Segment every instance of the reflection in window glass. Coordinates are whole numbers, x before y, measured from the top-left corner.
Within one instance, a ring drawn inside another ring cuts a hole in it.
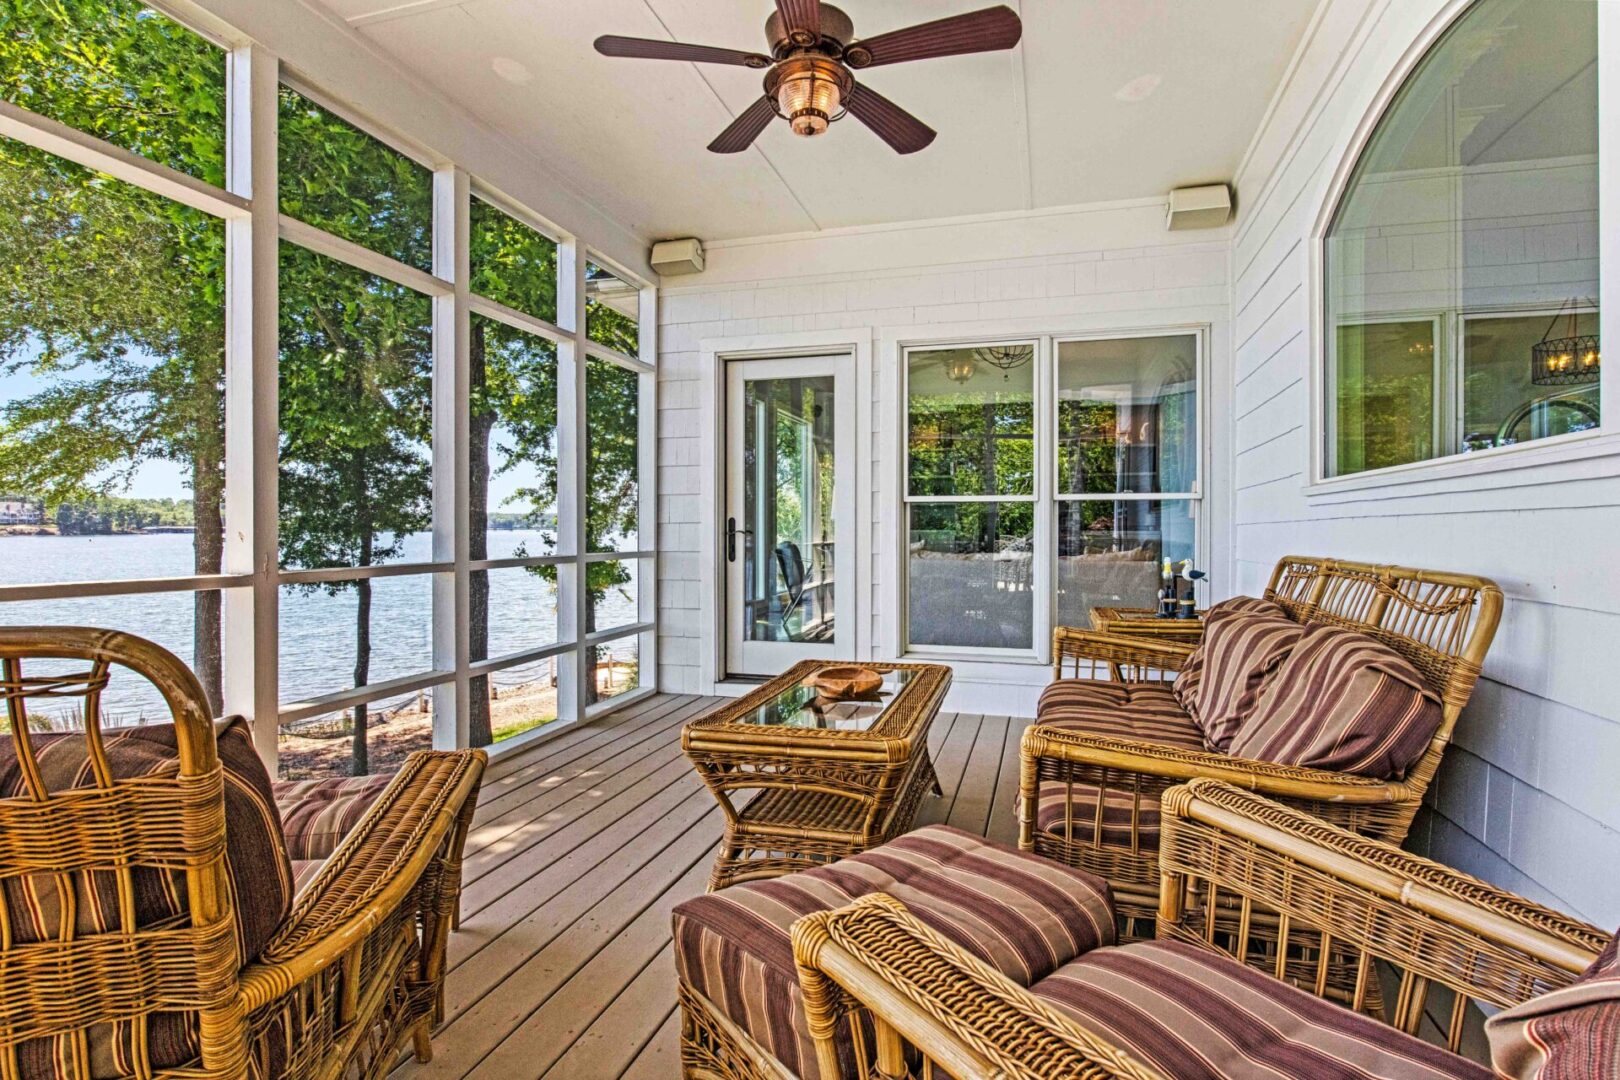
[[[7,270],[0,291],[0,535],[0,583],[185,576],[220,572],[223,546],[224,408],[224,227],[218,220],[16,142],[0,139],[0,266]],[[208,591],[172,601],[195,609],[194,637],[185,650],[213,704],[222,703],[219,594]],[[107,599],[97,622],[116,626],[120,600]]]
[[[0,602],[0,625],[89,626],[114,628],[143,637],[168,650],[195,671],[195,623],[197,610],[220,610],[220,592],[201,593],[160,593]],[[171,722],[171,713],[159,689],[128,669],[114,668],[101,700],[102,722],[106,727]],[[36,729],[83,730],[82,698],[65,698],[58,701],[36,698],[27,702],[31,725]],[[7,582],[5,552],[26,547],[47,548],[66,541],[0,536],[0,584]],[[63,674],[86,671],[89,665],[72,661],[52,661],[50,666],[24,663],[23,674]],[[78,552],[79,557],[87,560],[106,559],[107,554]],[[6,713],[0,708],[0,732],[6,727]],[[134,541],[157,538],[131,537]]]
[[[1016,345],[910,351],[907,355],[909,494],[928,496],[1033,495],[1034,484],[1034,346]]]
[[[1461,450],[1476,450],[1597,428],[1600,423],[1600,387],[1596,378],[1585,379],[1583,369],[1599,364],[1597,313],[1568,311],[1547,316],[1471,317],[1464,322],[1463,351],[1463,421]],[[1542,342],[1565,343],[1548,349],[1551,370],[1563,372],[1568,381],[1536,387],[1524,358]]]
[[[639,356],[639,289],[594,263],[588,263],[586,286],[586,329],[589,340],[629,356]]]
[[[143,4],[122,0],[9,0],[0,11],[0,98],[214,185],[224,184],[225,56],[221,49]]]
[[[985,648],[1030,649],[1033,643],[1034,504],[1026,503],[913,504],[909,505],[908,608],[909,642],[913,645]]]
[[[470,285],[471,291],[522,312],[552,322],[557,320],[557,246],[556,242],[475,196],[471,199],[469,250],[471,274]]]
[[[1161,560],[1166,557],[1177,563],[1195,557],[1196,539],[1191,500],[1100,500],[1063,501],[1057,504],[1058,557],[1057,576],[1059,626],[1089,627],[1091,608],[1102,606],[1149,608],[1156,606],[1159,589]]]
[[[590,359],[587,372],[587,550],[596,552],[634,550],[639,542],[640,493],[639,416],[640,374],[604,360]]]
[[[1197,475],[1196,338],[1191,335],[1063,342],[1058,345],[1058,490],[1059,494],[1191,492]]]
[[[423,271],[431,267],[432,179],[429,170],[292,89],[283,85],[279,91],[279,204],[281,212]]]
[[[1436,325],[1430,320],[1354,324],[1338,326],[1334,356],[1335,424],[1338,472],[1346,474],[1429,459],[1433,455],[1436,390]]]
[[[1595,423],[1599,364],[1593,363],[1588,392],[1564,382],[1531,380],[1532,348],[1546,337],[1549,312],[1590,311],[1599,294],[1597,4],[1592,0],[1478,0],[1462,14],[1411,74],[1372,133],[1330,227],[1325,246],[1330,395],[1329,474],[1343,474],[1539,438]],[[1542,314],[1539,332],[1531,324],[1481,326],[1474,313],[1529,314]],[[1551,330],[1551,341],[1567,340],[1562,323]],[[1434,313],[1440,332],[1431,336],[1428,313]]]

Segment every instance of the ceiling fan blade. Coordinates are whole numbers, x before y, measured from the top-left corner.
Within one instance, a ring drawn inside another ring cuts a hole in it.
[[[935,138],[937,133],[912,115],[882,96],[862,85],[856,84],[844,102],[848,112],[860,120],[896,151],[903,155],[925,149]]]
[[[1016,45],[1021,37],[1022,28],[1019,16],[1009,7],[1001,5],[881,34],[854,43],[846,50],[844,59],[849,66],[859,68],[952,55],[1009,49]]]
[[[706,148],[712,152],[726,154],[739,152],[749,147],[777,115],[774,100],[768,96],[763,96],[741,114]]]
[[[723,48],[667,41],[626,37],[615,35],[604,35],[595,40],[596,51],[607,56],[715,63],[754,68],[767,68],[772,61],[762,54]]]
[[[783,30],[794,44],[802,46],[816,45],[820,38],[820,0],[776,0],[776,6],[783,23]]]

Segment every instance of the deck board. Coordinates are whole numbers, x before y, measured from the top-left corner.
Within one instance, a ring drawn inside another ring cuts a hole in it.
[[[680,728],[721,699],[659,694],[600,721],[573,726],[496,762],[490,771],[468,843],[462,928],[450,940],[445,1023],[434,1037],[434,1061],[424,1066],[408,1060],[394,1071],[394,1080],[529,1077],[551,1080],[677,1080],[680,1074],[669,915],[675,904],[703,892],[724,819],[680,751]],[[930,746],[945,795],[925,799],[917,818],[1008,838],[1016,836],[1012,799],[1017,783],[1017,743],[1028,720],[942,712],[930,732]]]

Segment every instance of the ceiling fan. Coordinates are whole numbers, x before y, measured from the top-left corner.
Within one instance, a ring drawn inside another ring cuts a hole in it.
[[[787,120],[795,134],[806,137],[818,136],[847,112],[863,122],[898,153],[909,154],[929,146],[937,133],[905,110],[855,80],[851,70],[930,58],[1013,48],[1021,38],[1021,20],[1011,8],[1001,5],[856,40],[851,19],[842,10],[818,0],[776,0],[776,9],[764,26],[770,54],[650,39],[605,35],[594,41],[597,51],[608,56],[693,61],[766,69],[763,96],[734,120],[707,148],[715,153],[736,153],[749,147],[777,115]]]

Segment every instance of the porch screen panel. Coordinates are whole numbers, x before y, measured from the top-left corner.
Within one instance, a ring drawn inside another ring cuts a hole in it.
[[[1597,4],[1592,0],[1477,0],[1452,25],[1413,70],[1376,126],[1360,155],[1324,241],[1324,473],[1335,476],[1506,447],[1598,427],[1600,419]]]

